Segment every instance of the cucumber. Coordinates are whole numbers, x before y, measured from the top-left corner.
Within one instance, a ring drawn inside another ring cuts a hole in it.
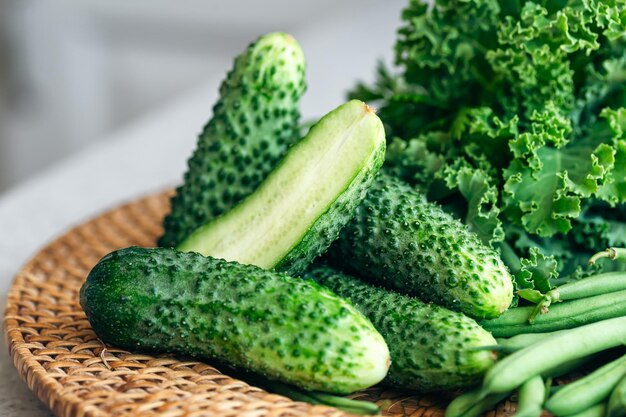
[[[462,314],[406,296],[370,285],[325,266],[310,270],[303,276],[314,280],[350,302],[370,320],[386,341],[389,347],[392,363],[388,374],[383,383],[390,386],[418,390],[424,392],[458,388],[468,386],[479,381],[483,374],[494,364],[495,358],[492,352],[475,349],[479,347],[492,345],[496,343],[493,337],[472,319]]]
[[[508,270],[495,251],[485,245],[461,223],[445,212],[438,206],[426,201],[425,197],[400,180],[381,171],[352,220],[342,231],[339,240],[329,249],[329,257],[336,266],[374,283],[445,306],[475,318],[491,318],[499,315],[509,307],[513,296],[512,279]]]
[[[385,137],[382,122],[364,102],[353,100],[336,108],[321,119],[302,140],[292,147],[285,157],[255,191],[231,210],[195,231],[176,248],[182,251],[195,251],[204,255],[281,271],[294,275],[304,272],[314,258],[324,252],[337,237],[341,228],[349,221],[383,162],[385,150]]]
[[[298,108],[299,100],[305,89],[305,62],[301,48],[294,38],[284,33],[272,33],[261,37],[249,46],[246,51],[235,59],[234,66],[220,87],[220,96],[213,110],[213,115],[199,136],[196,149],[189,160],[183,183],[177,190],[171,201],[171,212],[164,220],[164,233],[158,241],[159,246],[174,247],[199,227],[231,208],[244,197],[254,191],[285,153],[288,147],[300,138],[298,128],[299,112]]]
[[[389,352],[384,340],[367,319],[346,301],[314,283],[251,266],[206,257],[193,253],[182,253],[169,248],[148,249],[132,247],[108,254],[94,267],[80,291],[80,302],[96,334],[107,343],[128,349],[161,352],[175,352],[196,357],[213,358],[305,389],[345,394],[371,386],[383,379],[389,366]]]

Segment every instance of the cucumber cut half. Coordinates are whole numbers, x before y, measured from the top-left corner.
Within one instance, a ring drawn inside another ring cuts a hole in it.
[[[292,148],[278,165],[254,192],[231,210],[196,230],[176,248],[183,251],[195,251],[207,256],[299,274],[336,239],[341,228],[350,220],[357,205],[361,202],[372,180],[382,164],[385,150],[385,138],[383,124],[371,108],[361,101],[353,100],[331,111],[312,127],[308,134]]]

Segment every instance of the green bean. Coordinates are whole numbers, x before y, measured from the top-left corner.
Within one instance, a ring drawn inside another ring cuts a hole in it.
[[[580,412],[608,398],[612,391],[623,376],[626,375],[626,355],[625,355],[599,368],[590,374],[571,383],[565,386],[550,398],[548,400],[545,405],[548,410],[556,415],[568,415]]]
[[[454,398],[452,402],[450,402],[445,411],[445,417],[460,417],[471,408],[471,407],[481,400],[480,389],[474,389],[466,392]]]
[[[626,316],[626,290],[556,304],[551,308],[550,313],[539,315],[533,324],[526,323],[535,307],[519,307],[510,309],[497,318],[490,320],[484,320],[479,323],[496,337],[510,337],[525,333],[544,333],[558,330],[569,329],[595,322],[612,318]]]
[[[607,258],[611,260],[618,260],[626,259],[626,248],[616,248],[610,247],[603,251],[599,252],[595,254],[590,258],[588,262],[590,265],[594,265],[598,259],[603,258]]]
[[[621,417],[626,416],[626,376],[624,376],[619,382],[612,392],[609,398],[606,415],[608,417]]]
[[[518,351],[502,359],[487,371],[483,383],[483,394],[509,392],[517,388],[528,379],[560,364],[617,346],[626,341],[626,317],[619,317],[587,325],[551,336],[527,348]]]
[[[295,401],[300,401],[315,405],[324,405],[337,408],[352,414],[367,415],[374,415],[380,413],[380,409],[374,402],[356,400],[317,391],[306,391],[296,387],[277,381],[271,381],[258,375],[246,372],[239,372],[249,382],[251,382],[269,391],[289,398]]]
[[[511,393],[503,393],[491,394],[481,399],[476,403],[461,416],[463,417],[479,417],[485,412],[492,409],[500,402],[509,397]]]
[[[593,275],[579,280],[568,283],[556,288],[557,294],[554,301],[565,301],[590,297],[617,291],[626,290],[626,272],[611,272]]]
[[[520,290],[516,293],[523,298],[534,303],[543,305],[546,307],[552,303],[590,297],[617,291],[626,290],[626,272],[620,271],[593,275],[577,280],[571,280],[543,294],[537,290],[525,289]]]
[[[543,403],[546,395],[546,387],[541,376],[535,376],[526,381],[519,389],[518,394],[518,400],[517,409],[514,415],[516,417],[537,417],[541,416]]]
[[[495,404],[510,395],[510,393],[493,394],[488,400],[489,395],[485,397],[481,387],[472,391],[468,391],[454,399],[448,406],[445,413],[445,417],[467,417],[474,414],[478,410],[482,410],[485,404]],[[547,378],[557,377],[571,372],[578,369],[587,364],[598,359],[599,355],[595,354],[579,358],[574,359],[564,363],[560,363],[545,370],[541,376]]]
[[[510,392],[493,394],[484,396],[479,388],[474,390],[469,391],[455,398],[447,407],[445,413],[445,417],[478,417],[484,412],[492,408],[501,401],[508,397],[511,393]]]
[[[530,314],[528,318],[528,323],[533,324],[536,318],[539,313],[544,314],[548,312],[551,305],[558,302],[576,300],[614,292],[626,290],[626,272],[606,272],[608,273],[593,275],[589,277],[566,283],[543,294],[539,291],[530,289],[523,289],[516,292],[519,296],[537,305]]]
[[[605,417],[607,407],[606,403],[601,403],[590,407],[576,414],[570,415],[566,417]]]
[[[544,294],[534,289],[522,289],[516,293],[521,297],[536,304],[527,321],[532,325],[539,313],[544,314],[548,312],[551,305],[558,302],[567,301],[591,297],[614,292],[626,290],[626,272],[608,272],[610,273],[598,274],[564,284],[553,289]]]
[[[477,414],[492,407],[483,408],[490,403],[494,405],[508,396],[512,393],[503,393],[484,396],[483,389],[479,388],[471,391],[468,391],[454,399],[448,406],[445,413],[445,417],[468,417],[471,415],[476,415],[477,410],[482,410]],[[547,369],[543,372],[541,376],[547,378],[552,378],[567,374],[584,366],[593,361],[596,361],[600,355],[596,354],[574,359],[567,362],[558,364]]]
[[[563,363],[559,363],[542,372],[541,376],[546,379],[559,377],[580,369],[591,363],[596,363],[603,358],[602,352],[573,359]]]
[[[498,343],[497,345],[480,347],[481,350],[492,350],[497,352],[512,353],[532,345],[552,335],[559,333],[560,331],[545,333],[529,333],[519,334],[509,338],[500,338],[496,339]]]

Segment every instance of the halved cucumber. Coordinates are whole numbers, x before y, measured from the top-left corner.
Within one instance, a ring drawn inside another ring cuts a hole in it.
[[[372,109],[362,102],[353,100],[335,109],[322,118],[299,143],[294,146],[279,164],[261,184],[257,190],[228,212],[196,230],[176,248],[183,251],[194,251],[205,255],[295,274],[303,272],[313,259],[327,249],[331,242],[336,239],[341,228],[350,220],[357,205],[361,202],[371,182],[384,160],[385,140],[383,125]]]

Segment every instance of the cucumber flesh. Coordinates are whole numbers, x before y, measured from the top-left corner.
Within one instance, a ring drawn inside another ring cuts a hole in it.
[[[338,235],[340,230],[350,219],[354,209],[363,198],[368,187],[381,165],[384,157],[385,143],[384,129],[380,120],[366,103],[353,100],[330,112],[319,121],[300,142],[296,144],[256,191],[231,210],[195,231],[176,248],[182,251],[195,251],[207,256],[256,265],[265,269],[276,269],[294,274],[301,273],[315,257],[322,253]]]
[[[314,283],[249,265],[243,265],[167,248],[149,249],[132,247],[108,254],[93,268],[80,292],[80,302],[94,331],[105,342],[128,349],[178,353],[204,358],[214,358],[263,375],[268,378],[293,384],[307,390],[316,390],[344,394],[366,388],[382,380],[390,366],[389,351],[381,336],[367,319],[346,301]]]

